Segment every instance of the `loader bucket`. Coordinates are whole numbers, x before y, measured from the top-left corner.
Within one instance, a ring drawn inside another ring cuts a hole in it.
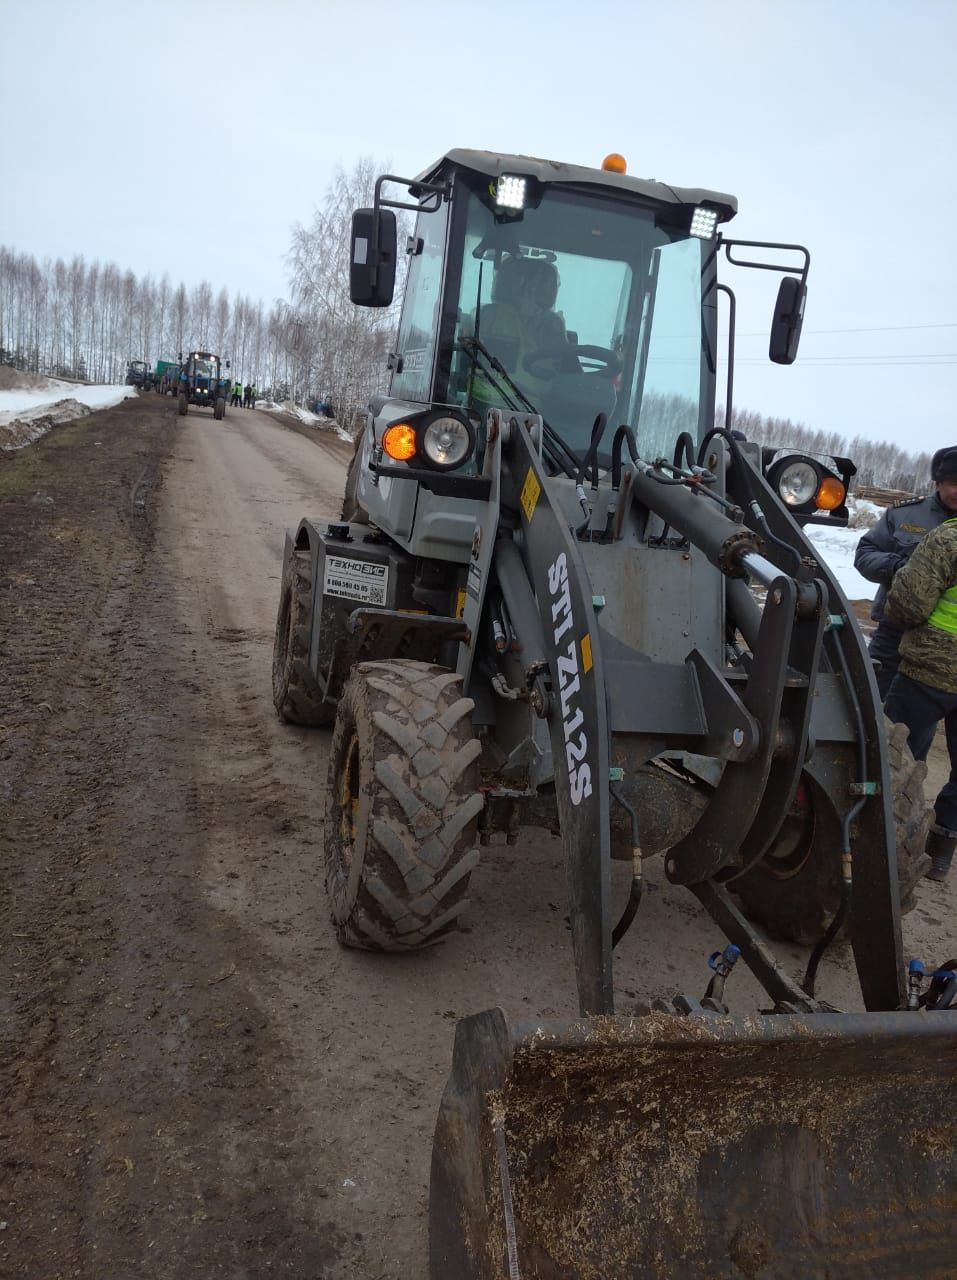
[[[751,1280],[821,1277],[940,1277],[957,1275],[957,1022],[948,1012],[678,1017],[660,1012],[641,1017],[512,1023],[497,1008],[458,1023],[452,1068],[435,1130],[430,1193],[431,1280],[616,1280],[627,1277],[739,1277]]]

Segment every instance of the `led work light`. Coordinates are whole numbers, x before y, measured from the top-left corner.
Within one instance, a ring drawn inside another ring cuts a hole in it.
[[[495,200],[497,206],[504,209],[521,210],[525,206],[527,182],[524,177],[512,175],[502,175],[497,179]]]
[[[698,206],[694,211],[689,229],[692,236],[703,239],[712,239],[716,229],[718,218],[718,211]]]

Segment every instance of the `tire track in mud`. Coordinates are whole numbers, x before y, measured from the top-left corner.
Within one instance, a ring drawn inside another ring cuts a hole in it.
[[[0,718],[5,727],[0,768],[6,817],[0,848],[7,892],[3,908],[4,1094],[9,1104],[0,1139],[0,1275],[325,1275],[337,1263],[341,1233],[295,1193],[306,1171],[294,1143],[302,1119],[286,1106],[283,1049],[241,975],[249,969],[249,940],[234,918],[212,907],[200,877],[211,823],[220,822],[231,797],[205,789],[192,746],[197,728],[215,719],[196,699],[202,685],[183,657],[191,636],[177,620],[176,590],[163,579],[153,531],[157,486],[176,431],[154,437],[157,415],[133,404],[108,452],[88,460],[92,437],[78,436],[75,456],[52,459],[47,477],[57,496],[27,536],[14,511],[4,510],[4,564],[31,598],[3,626],[6,685]],[[240,752],[245,766],[236,790],[249,792],[256,749]]]

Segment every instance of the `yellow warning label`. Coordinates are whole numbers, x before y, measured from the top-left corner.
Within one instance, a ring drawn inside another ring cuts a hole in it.
[[[533,516],[535,508],[541,492],[541,487],[532,469],[529,468],[520,496],[521,503],[527,519],[530,523]]]
[[[587,674],[591,670],[593,665],[590,636],[586,634],[581,641],[582,666],[583,674]]]
[[[464,612],[466,597],[466,592],[464,589],[460,589],[457,594],[457,598],[455,614],[454,616],[459,619],[464,618]]]

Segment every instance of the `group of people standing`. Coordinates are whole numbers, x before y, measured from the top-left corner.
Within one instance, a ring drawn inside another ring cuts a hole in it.
[[[926,877],[941,882],[947,877],[957,846],[957,447],[947,447],[934,454],[931,466],[934,494],[897,503],[859,540],[854,565],[867,580],[880,584],[871,614],[877,625],[868,649],[875,663],[877,684],[889,720],[908,725],[910,749],[916,760],[925,760],[939,724],[943,720],[951,768],[950,776],[934,802],[934,820],[924,849],[931,862]]]
[[[241,407],[250,408],[255,406],[256,390],[254,386],[250,384],[243,385],[238,382],[233,384],[230,400],[230,405],[236,407]]]

